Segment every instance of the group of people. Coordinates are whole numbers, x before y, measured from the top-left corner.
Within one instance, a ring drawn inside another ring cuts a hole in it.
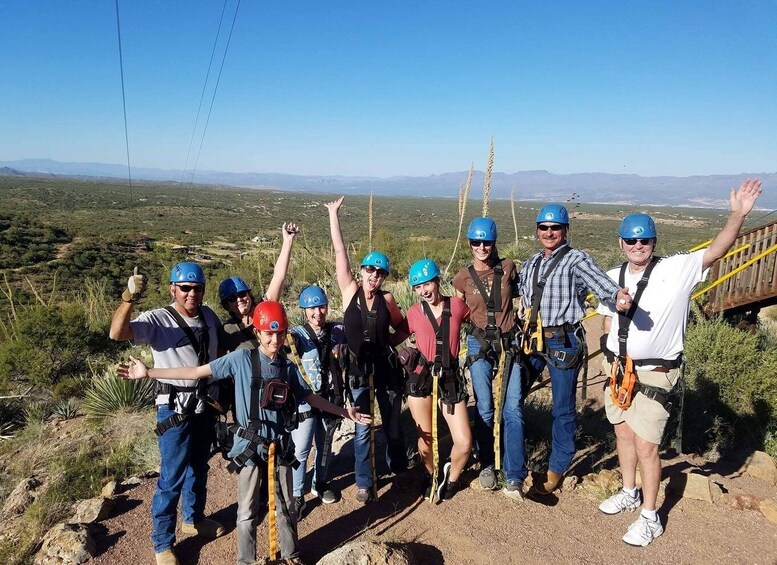
[[[569,213],[562,204],[543,205],[536,218],[536,236],[542,248],[518,269],[513,261],[498,254],[496,222],[489,218],[474,218],[467,231],[473,262],[453,276],[453,296],[442,294],[440,268],[426,257],[411,265],[407,280],[419,299],[404,316],[395,298],[382,287],[391,270],[388,256],[372,250],[360,262],[358,278],[354,276],[338,219],[343,197],[326,205],[344,314],[342,322],[327,321],[329,299],[321,286],[304,286],[297,299],[306,322],[291,329],[280,299],[297,225],[283,224],[283,246],[264,299],[256,299],[245,280],[235,275],[221,282],[218,295],[228,315],[223,323],[202,301],[206,280],[200,265],[180,262],[172,270],[169,289],[173,304],[130,318],[148,283],[136,270],[112,319],[111,338],[151,345],[154,363],[152,370],[135,358],[118,369],[124,378],[156,378],[156,400],[161,470],[152,504],[154,550],[159,565],[178,563],[173,551],[178,503],[182,506],[182,531],[214,538],[224,533],[222,525],[204,515],[208,461],[214,433],[211,392],[226,381],[234,381],[234,426],[229,469],[238,474],[238,564],[256,562],[256,532],[263,480],[269,483],[282,558],[298,564],[297,522],[305,510],[307,460],[314,441],[316,449],[311,493],[327,504],[340,498],[327,481],[333,434],[343,417],[355,421],[354,439],[356,499],[365,505],[377,495],[375,432],[371,417],[377,404],[385,437],[387,466],[403,484],[409,466],[399,418],[404,397],[415,422],[423,468],[422,495],[439,502],[452,498],[461,487],[461,476],[475,448],[479,464],[479,485],[487,490],[501,489],[510,500],[548,496],[557,488],[575,456],[577,378],[585,359],[584,317],[588,292],[595,294],[605,320],[608,388],[605,398],[606,416],[614,426],[624,488],[598,507],[605,514],[642,509],[622,540],[643,547],[664,532],[655,508],[661,470],[658,450],[668,417],[668,398],[681,377],[683,341],[692,288],[706,277],[708,267],[727,252],[762,190],[758,179],[748,179],[731,191],[729,220],[705,250],[661,258],[654,254],[658,234],[654,220],[646,214],[631,214],[622,221],[617,240],[627,262],[606,273],[586,252],[569,245]],[[529,387],[545,368],[549,372],[552,395],[552,441],[547,471],[528,490],[523,408]],[[451,459],[440,468],[435,433],[438,407],[452,435]],[[473,436],[467,414],[467,367],[475,402]],[[458,362],[462,334],[466,350],[466,363]],[[641,468],[642,492],[635,486],[637,464]],[[396,349],[412,335],[414,347]]]

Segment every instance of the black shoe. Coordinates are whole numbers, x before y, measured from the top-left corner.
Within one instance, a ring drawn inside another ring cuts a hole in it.
[[[445,487],[440,500],[449,500],[462,488],[458,481],[448,480]]]
[[[298,522],[302,521],[304,512],[306,508],[306,503],[304,499],[304,496],[303,496],[293,498],[293,503],[297,519]]]

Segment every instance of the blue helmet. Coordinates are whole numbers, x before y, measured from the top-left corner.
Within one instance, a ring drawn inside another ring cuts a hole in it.
[[[363,259],[361,263],[361,267],[372,266],[385,270],[386,272],[390,272],[390,263],[388,258],[385,254],[375,251],[370,251]]]
[[[299,308],[310,308],[324,306],[328,304],[327,296],[324,290],[320,286],[312,285],[302,289],[299,296]]]
[[[236,276],[232,276],[220,282],[219,289],[219,296],[220,300],[224,300],[228,297],[244,291],[250,291],[251,287],[241,278]]]
[[[170,277],[170,283],[199,283],[204,285],[206,281],[204,273],[201,267],[197,263],[191,262],[178,262],[172,269]]]
[[[640,213],[632,214],[624,218],[620,226],[619,235],[622,238],[657,238],[657,232],[654,220],[648,214]]]
[[[440,276],[440,271],[438,266],[432,259],[421,259],[412,265],[409,270],[408,280],[411,287],[425,283],[434,279]]]
[[[567,210],[564,206],[557,204],[547,204],[541,208],[536,218],[536,223],[550,222],[559,224],[568,225],[569,223],[569,215]]]
[[[468,239],[478,241],[497,241],[497,227],[495,221],[489,218],[484,217],[480,217],[472,220],[468,228],[467,235]]]

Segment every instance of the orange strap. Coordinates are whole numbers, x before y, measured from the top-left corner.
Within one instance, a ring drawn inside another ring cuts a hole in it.
[[[620,409],[625,410],[629,408],[633,399],[635,386],[637,382],[637,377],[631,357],[627,355],[624,367],[619,358],[616,358],[611,365],[611,372],[609,381],[610,385],[610,396],[613,403]]]
[[[268,527],[269,533],[269,556],[271,561],[276,560],[278,554],[276,514],[275,509],[275,501],[276,493],[275,488],[276,484],[275,477],[275,442],[269,444],[268,453],[268,515],[269,523]]]

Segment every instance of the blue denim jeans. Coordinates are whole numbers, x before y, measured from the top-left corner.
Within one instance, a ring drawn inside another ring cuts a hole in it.
[[[407,470],[407,455],[400,423],[402,395],[381,387],[376,389],[375,394],[382,421],[382,426],[386,439],[386,463],[392,473],[396,474]],[[369,426],[356,423],[355,428],[354,448],[355,456],[355,480],[358,488],[370,488],[372,484],[372,476],[369,452],[370,445],[369,438]],[[354,403],[362,413],[369,413],[369,387],[351,389]]]
[[[206,500],[206,485],[209,468],[210,448],[214,427],[213,417],[206,414],[191,415],[183,424],[168,429],[158,440],[161,459],[160,474],[151,505],[153,529],[151,537],[156,554],[172,548],[175,542],[175,535],[178,503],[180,498],[183,522],[193,524],[203,520]],[[166,406],[158,406],[157,411],[157,422],[162,422],[175,412]]]
[[[553,425],[552,423],[552,444],[548,470],[562,475],[569,467],[575,454],[576,418],[576,391],[578,374],[581,364],[565,369],[558,369],[551,363],[546,363],[551,377]],[[563,335],[545,338],[546,347],[555,351],[563,351],[571,356],[577,352],[578,341],[575,335],[568,332],[569,346],[565,348]],[[546,364],[545,360],[534,354],[531,358],[531,364],[537,372],[541,372]]]
[[[514,363],[510,373],[502,411],[504,456],[502,462],[507,480],[524,481],[528,475],[526,464],[525,439],[523,409],[525,391],[523,390],[520,364]],[[494,375],[492,363],[482,358],[470,364],[470,374],[476,402],[477,413],[475,417],[475,437],[482,468],[494,465],[494,437],[493,433],[494,417],[494,399],[492,387]],[[480,344],[476,337],[469,335],[467,339],[467,357],[479,354]]]
[[[313,486],[318,482],[326,482],[328,478],[328,466],[331,459],[332,445],[330,444],[325,452],[325,444],[327,428],[327,421],[329,426],[335,426],[338,422],[325,418],[318,412],[314,411],[314,415],[307,418],[299,424],[298,428],[292,431],[292,438],[295,448],[295,458],[301,463],[293,472],[293,497],[302,497],[305,492],[305,480],[307,472],[307,463],[311,448],[315,439],[316,456],[313,471]]]

